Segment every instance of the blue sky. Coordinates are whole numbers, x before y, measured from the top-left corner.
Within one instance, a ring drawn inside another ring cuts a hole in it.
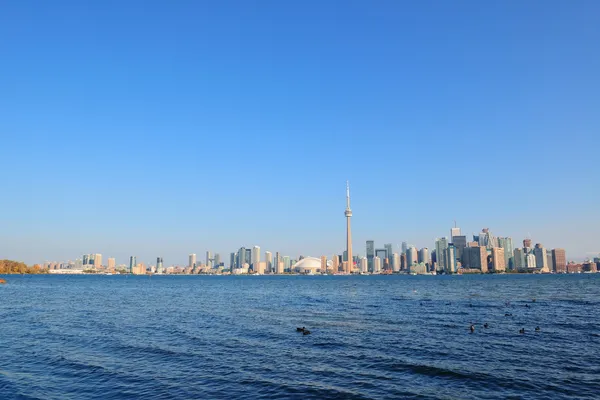
[[[262,249],[294,256],[342,253],[345,235],[345,180],[351,181],[355,253],[364,254],[364,241],[372,238],[377,244],[406,242],[433,248],[434,237],[447,236],[454,219],[469,234],[487,226],[495,234],[521,240],[527,235],[549,247],[565,247],[569,259],[600,251],[600,185],[598,153],[600,142],[600,3],[593,1],[450,1],[205,2],[191,1],[19,1],[0,4],[0,185],[0,257],[31,262],[72,259],[96,251],[123,264],[130,254],[147,263],[162,255],[166,264],[186,262],[188,253],[220,252],[223,258],[241,246],[261,245]]]

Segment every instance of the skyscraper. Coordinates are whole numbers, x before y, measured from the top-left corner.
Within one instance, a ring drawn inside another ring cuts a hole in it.
[[[448,246],[448,239],[445,237],[437,239],[436,240],[436,248],[437,270],[440,271],[444,271],[445,269],[446,264],[445,260],[446,256],[446,250]]]
[[[230,266],[229,264],[230,270],[233,270],[236,266],[236,255],[233,251],[231,254],[230,252]]]
[[[391,264],[392,256],[393,258],[393,253],[392,244],[388,243],[389,244],[384,244],[384,248],[386,249],[387,257],[390,261],[390,265]]]
[[[116,265],[115,258],[108,258],[107,263],[107,269],[112,271],[114,270]]]
[[[157,257],[156,264],[156,271],[157,273],[161,273],[163,270],[163,258],[161,257]]]
[[[243,268],[243,266],[246,262],[250,262],[247,260],[246,259],[246,251],[245,247],[241,247],[238,251],[237,260],[237,268]]]
[[[367,240],[366,243],[366,256],[368,265],[368,269],[369,271],[373,271],[373,260],[375,256],[375,252],[374,241],[372,240]]]
[[[254,246],[252,250],[252,263],[253,265],[257,264],[257,266],[260,262],[260,247],[258,246]]]
[[[102,255],[100,254],[95,254],[94,261],[94,266],[97,268],[101,268],[102,266]]]
[[[374,261],[374,269],[373,273],[380,273],[381,271],[381,259],[377,256],[375,256]]]
[[[447,248],[446,249],[446,265],[444,270],[446,274],[453,274],[457,272],[456,257],[456,249],[453,243],[449,243]]]
[[[550,272],[547,262],[547,252],[543,245],[539,243],[537,243],[535,247],[533,252],[535,257],[536,263],[536,269],[538,269],[542,271],[543,272]]]
[[[505,253],[505,249],[499,247],[495,247],[497,248],[492,248],[491,253],[491,257],[492,261],[491,265],[494,272],[504,272],[506,269]]]
[[[134,269],[137,265],[136,258],[136,256],[130,256],[129,268],[128,272],[131,273],[133,273]]]
[[[401,265],[400,256],[398,253],[393,253],[392,258],[392,271],[395,272],[399,272],[400,270]]]
[[[268,273],[272,273],[273,271],[273,256],[271,252],[267,251],[265,251],[266,270],[267,270]]]
[[[360,261],[360,272],[364,273],[368,272],[368,261],[366,257],[363,257]]]
[[[426,248],[421,248],[418,253],[418,262],[428,264],[429,262],[429,252],[428,248],[424,247]]]
[[[514,251],[512,239],[511,237],[498,237],[498,243],[499,247],[503,248],[505,253],[505,265],[506,269],[511,270],[515,268],[514,261]]]
[[[526,268],[525,253],[523,248],[517,248],[513,250],[514,258],[514,269],[518,270]]]
[[[352,244],[351,227],[351,222],[352,212],[350,206],[350,196],[349,183],[347,182],[346,194],[347,206],[345,212],[346,219],[347,223],[347,237],[346,239],[348,260],[346,273],[351,273],[353,268]]]
[[[408,247],[408,245],[406,241],[404,241],[401,246],[402,250],[402,254],[406,254]]]
[[[192,253],[193,254],[189,254],[189,258],[188,267],[191,269],[195,267],[196,265],[196,254]]]
[[[252,249],[248,249],[250,248],[246,249],[245,250],[245,262],[249,264],[253,263],[252,262]]]
[[[207,251],[206,254],[206,258],[205,265],[210,268],[212,267],[212,264],[213,260],[214,260],[210,251]]]
[[[410,271],[410,267],[414,264],[418,264],[418,254],[417,249],[413,246],[412,246],[407,249],[406,256],[408,268]]]
[[[221,262],[220,253],[219,255],[218,253],[214,255],[213,264],[213,268],[216,268],[220,266]]]
[[[453,238],[457,236],[461,236],[461,229],[457,227],[453,227],[452,229],[451,227],[451,232],[450,239],[453,240]]]

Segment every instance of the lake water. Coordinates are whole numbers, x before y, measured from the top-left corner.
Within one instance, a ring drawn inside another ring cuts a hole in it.
[[[529,399],[600,398],[600,274],[573,275],[423,276],[229,276],[3,276],[9,283],[0,286],[0,399],[189,399],[234,398],[364,399],[369,398],[478,399],[525,398]],[[305,336],[295,331],[297,326],[305,326],[313,333]],[[469,324],[475,324],[475,332],[470,334]]]

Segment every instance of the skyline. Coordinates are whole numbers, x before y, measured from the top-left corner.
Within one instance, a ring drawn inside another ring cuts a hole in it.
[[[0,160],[1,182],[7,194],[0,199],[0,257],[32,263],[66,259],[92,252],[126,261],[133,254],[146,263],[158,257],[184,265],[189,253],[204,254],[207,249],[224,257],[234,248],[257,245],[282,254],[314,256],[342,253],[346,245],[340,213],[340,182],[352,181],[354,252],[363,254],[365,240],[400,245],[403,240],[432,250],[435,238],[447,236],[455,219],[465,234],[486,228],[519,242],[527,236],[549,248],[562,247],[575,261],[600,254],[600,179],[593,150],[600,147],[600,79],[599,29],[600,3],[548,1],[492,4],[470,1],[457,3],[337,2],[306,2],[301,5],[269,2],[253,5],[243,3],[151,2],[101,3],[20,1],[6,4],[0,14],[0,35],[9,39],[0,43],[3,61],[0,67],[0,131],[5,151]]]

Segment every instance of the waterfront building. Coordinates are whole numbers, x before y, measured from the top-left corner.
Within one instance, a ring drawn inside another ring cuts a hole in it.
[[[332,257],[332,268],[335,273],[339,272],[339,256],[334,254]]]
[[[230,261],[229,268],[230,266],[230,271],[234,269],[236,266],[236,255],[233,251],[231,254],[230,252]]]
[[[551,272],[555,272],[556,270],[553,259],[551,251],[547,251],[546,254],[548,270]]]
[[[515,269],[514,256],[514,251],[512,238],[508,237],[497,237],[498,242],[498,246],[504,249],[505,263],[505,269],[511,270]]]
[[[492,271],[497,272],[503,272],[506,270],[505,253],[505,249],[500,247],[496,247],[491,249],[491,267]]]
[[[392,258],[392,271],[395,272],[399,272],[400,270],[401,264],[400,255],[397,253],[393,253]]]
[[[564,249],[558,248],[556,248],[552,250],[552,252],[553,264],[555,268],[555,272],[559,272],[562,273],[566,272],[566,268],[567,264],[566,259],[566,253]]]
[[[321,256],[320,260],[321,262],[320,272],[323,273],[327,272],[327,256]]]
[[[446,249],[446,257],[445,255],[446,265],[444,271],[447,274],[453,274],[457,272],[456,253],[456,249],[453,243],[449,243],[447,248]]]
[[[219,253],[216,253],[214,256],[212,267],[214,268],[218,268],[221,264],[221,258]]]
[[[407,270],[408,268],[407,263],[407,259],[406,252],[405,252],[401,254],[400,255],[400,270],[403,271]]]
[[[190,254],[189,255],[188,268],[192,269],[193,268],[196,266],[196,254],[194,253]]]
[[[426,247],[422,248],[421,248],[418,253],[418,262],[420,263],[429,264],[429,249]]]
[[[239,268],[243,268],[243,265],[248,262],[249,262],[249,259],[246,259],[246,251],[245,247],[240,247],[240,249],[238,251],[237,259],[237,263],[236,267]]]
[[[289,272],[291,267],[291,261],[290,256],[283,256],[284,271]]]
[[[536,269],[540,270],[543,272],[550,272],[547,261],[547,252],[543,245],[539,243],[537,243],[533,251],[534,257],[535,255],[536,265]]]
[[[494,236],[489,230],[489,228],[483,228],[481,233],[479,234],[478,238],[478,242],[480,247],[484,247],[488,249],[491,249],[495,247],[498,247],[496,238]]]
[[[406,256],[408,269],[410,270],[411,266],[418,263],[418,254],[417,250],[414,246],[410,246],[407,250]]]
[[[116,265],[115,258],[108,258],[107,263],[107,269],[111,271],[114,271]]]
[[[346,239],[347,245],[347,255],[348,263],[347,268],[345,272],[347,273],[351,273],[353,269],[352,241],[351,230],[351,222],[352,212],[350,206],[350,193],[349,184],[347,181],[346,196],[346,207],[345,214],[347,225],[347,235]]]
[[[467,245],[467,241],[466,236],[465,236],[458,235],[451,238],[455,248],[456,260],[460,260],[462,257],[463,251],[464,249]]]
[[[266,271],[269,273],[273,273],[273,256],[271,252],[267,251],[265,251],[265,257],[266,267]]]
[[[471,269],[478,269],[482,272],[488,272],[487,255],[487,251],[486,247],[480,246],[474,246],[472,247],[468,247],[464,249],[463,258],[463,267]]]
[[[437,238],[435,244],[436,246],[437,268],[438,271],[444,271],[445,269],[446,263],[445,258],[446,254],[446,250],[448,247],[448,239],[445,237],[441,238]]]
[[[382,264],[382,268],[383,266],[384,260],[388,258],[387,250],[385,249],[376,249],[375,252],[375,256],[380,258]]]
[[[535,253],[530,253],[528,254],[527,254],[525,259],[526,261],[526,268],[529,269],[535,269],[536,267],[536,258],[534,254]]]
[[[212,268],[213,262],[214,260],[210,251],[206,251],[205,264],[208,268]]]
[[[527,238],[523,240],[523,247],[526,248],[531,248],[532,246],[532,240],[529,238]]]
[[[161,273],[163,270],[164,269],[163,264],[163,258],[161,257],[157,257],[156,264],[156,271],[157,273]]]
[[[514,268],[517,270],[526,269],[525,252],[523,248],[516,248],[513,253],[514,255]]]
[[[388,259],[390,264],[392,264],[393,253],[392,244],[388,243],[389,244],[384,244],[384,247],[386,251],[386,255]]]
[[[373,273],[377,273],[376,274],[380,273],[382,268],[381,263],[381,258],[380,258],[377,256],[375,256],[374,261],[374,269]]]
[[[404,241],[401,246],[402,248],[402,254],[406,254],[408,247],[408,245],[406,241]]]
[[[260,247],[258,246],[254,246],[252,250],[252,265],[260,263]]]
[[[365,257],[363,257],[360,261],[360,272],[363,273],[367,273],[368,271],[368,259]]]
[[[368,270],[372,272],[373,270],[373,260],[375,256],[375,252],[374,241],[372,240],[367,240],[366,243],[366,256],[368,264]]]
[[[129,273],[133,273],[133,271],[137,264],[136,261],[136,256],[130,256],[129,268],[128,271]]]

